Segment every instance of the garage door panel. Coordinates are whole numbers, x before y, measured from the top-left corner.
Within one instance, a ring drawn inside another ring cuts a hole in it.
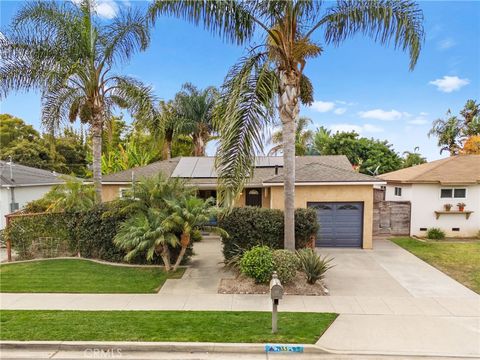
[[[363,203],[329,202],[321,203],[308,203],[307,206],[317,210],[317,217],[320,227],[317,238],[316,246],[335,247],[361,247],[362,243],[363,229]]]

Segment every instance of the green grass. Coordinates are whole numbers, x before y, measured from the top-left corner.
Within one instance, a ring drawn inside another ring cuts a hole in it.
[[[424,242],[411,238],[395,238],[391,240],[408,251],[460,282],[474,291],[480,294],[480,241],[466,242],[456,242],[428,241]]]
[[[30,262],[5,264],[0,265],[0,292],[51,293],[152,293],[157,292],[168,278],[180,278],[185,269],[180,269],[171,274],[167,274],[160,268],[123,267],[96,263],[91,261],[79,259],[54,259]]]
[[[272,342],[314,344],[335,319],[338,314],[328,313],[279,313],[278,334],[271,334],[271,314],[267,312],[173,311],[32,311],[1,310],[0,314],[1,328],[0,340],[89,341],[141,341],[234,342],[255,343]]]

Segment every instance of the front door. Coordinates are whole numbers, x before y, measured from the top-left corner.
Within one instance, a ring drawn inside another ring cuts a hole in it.
[[[246,206],[252,206],[261,207],[262,205],[262,189],[260,188],[252,188],[248,189],[245,189],[246,192],[245,203]]]

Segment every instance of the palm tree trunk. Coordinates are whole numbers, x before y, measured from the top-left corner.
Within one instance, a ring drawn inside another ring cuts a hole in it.
[[[167,244],[163,244],[165,245],[162,245],[161,257],[163,261],[165,269],[166,272],[170,271],[171,267],[170,260],[170,252]]]
[[[162,154],[163,160],[169,160],[171,157],[171,147],[172,141],[167,139],[166,138],[163,145]]]
[[[98,204],[102,201],[102,183],[101,185],[102,177],[101,167],[102,147],[102,123],[101,114],[94,115],[92,126],[92,142],[93,164],[93,179],[95,191],[95,199]]]
[[[176,271],[181,262],[182,261],[187,249],[190,242],[190,233],[182,233],[181,238],[181,242],[180,240],[181,246],[181,250],[175,264],[173,268],[173,271]]]
[[[295,125],[298,118],[299,112],[298,95],[299,97],[299,75],[294,71],[287,71],[281,70],[280,75],[279,114],[282,122],[284,170],[284,248],[290,250],[295,250],[295,156]]]
[[[194,144],[194,156],[205,156],[205,144],[201,136],[202,135],[194,135],[192,139]]]

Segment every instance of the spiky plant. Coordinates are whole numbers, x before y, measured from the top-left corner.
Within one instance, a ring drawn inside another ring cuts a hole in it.
[[[118,106],[129,109],[133,113],[141,113],[145,116],[150,112],[153,99],[149,88],[133,78],[115,73],[119,66],[129,60],[133,54],[147,47],[150,37],[143,16],[138,12],[131,11],[120,14],[107,24],[96,19],[94,7],[92,0],[82,0],[78,4],[74,2],[34,1],[26,3],[13,19],[11,29],[6,36],[0,35],[0,90],[4,97],[12,91],[31,90],[40,90],[42,103],[42,123],[50,130],[59,128],[63,122],[79,120],[90,126],[92,138],[93,166],[93,176],[97,201],[101,202],[101,166],[102,132],[106,119],[110,118],[113,107]]]
[[[339,0],[323,12],[322,1],[310,0],[256,0],[248,1],[200,0],[192,1],[156,0],[150,5],[149,14],[152,22],[162,15],[172,15],[203,26],[210,31],[223,37],[228,41],[242,45],[251,44],[249,52],[229,72],[223,85],[219,106],[215,109],[220,142],[216,165],[221,179],[219,196],[222,202],[231,205],[241,192],[244,185],[252,173],[255,162],[255,155],[263,150],[265,127],[271,124],[277,113],[281,121],[283,134],[284,180],[285,249],[295,250],[294,219],[295,159],[295,129],[301,103],[310,104],[313,100],[313,85],[304,72],[308,60],[320,56],[323,50],[314,36],[318,34],[326,45],[338,46],[345,40],[358,33],[362,33],[385,45],[392,43],[397,48],[409,51],[410,59],[410,69],[414,68],[419,55],[423,39],[422,12],[414,2],[409,0]]]

